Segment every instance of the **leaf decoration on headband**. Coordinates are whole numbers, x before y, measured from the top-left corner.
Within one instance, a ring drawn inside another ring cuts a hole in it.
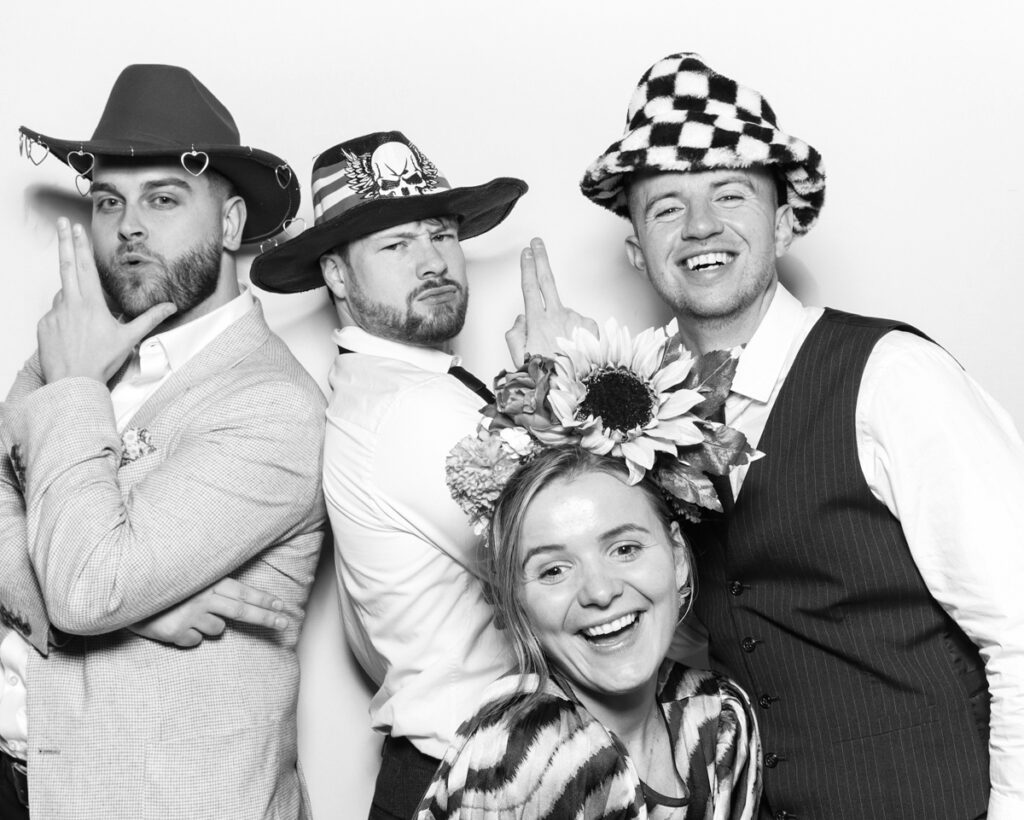
[[[742,433],[709,418],[721,408],[729,392],[741,349],[715,351],[695,359],[680,343],[675,320],[663,328],[649,328],[634,338],[612,318],[599,338],[579,327],[570,340],[558,340],[563,351],[553,357],[533,356],[515,372],[502,371],[494,381],[496,403],[485,408],[476,433],[463,439],[451,450],[446,463],[446,479],[453,498],[469,516],[478,534],[486,528],[498,497],[512,475],[542,449],[576,445],[594,453],[624,459],[632,485],[649,473],[670,497],[679,513],[696,521],[701,508],[723,509],[708,475],[726,475],[733,467],[747,464],[762,455],[750,447]]]

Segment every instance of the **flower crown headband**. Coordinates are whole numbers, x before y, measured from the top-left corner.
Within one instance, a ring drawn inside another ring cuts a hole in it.
[[[701,509],[723,510],[709,475],[724,476],[734,467],[745,465],[762,456],[740,432],[710,418],[722,407],[729,392],[741,348],[714,351],[697,358],[680,345],[675,319],[663,328],[649,328],[633,338],[611,318],[600,338],[582,328],[575,329],[571,340],[559,339],[562,352],[552,357],[533,355],[517,371],[502,371],[494,381],[496,402],[486,406],[476,432],[457,443],[446,460],[446,481],[452,497],[469,516],[478,535],[487,528],[499,495],[513,474],[543,449],[576,445],[594,453],[624,459],[629,472],[628,483],[637,484],[648,472],[681,516],[698,521]]]

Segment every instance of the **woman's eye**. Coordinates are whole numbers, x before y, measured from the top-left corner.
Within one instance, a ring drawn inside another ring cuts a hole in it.
[[[627,543],[616,545],[614,549],[615,554],[622,557],[632,557],[642,550],[642,546],[636,543]]]

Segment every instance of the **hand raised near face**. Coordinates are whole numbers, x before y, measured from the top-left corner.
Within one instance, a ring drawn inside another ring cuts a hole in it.
[[[200,644],[204,639],[221,635],[227,627],[227,621],[261,626],[275,630],[284,630],[292,622],[281,610],[281,601],[274,596],[231,578],[225,578],[205,590],[154,616],[129,627],[132,632],[154,641],[186,648]]]
[[[524,249],[521,256],[521,280],[524,303],[524,313],[517,316],[512,328],[505,334],[508,347],[514,363],[518,367],[531,354],[550,356],[560,350],[556,343],[557,338],[571,338],[574,328],[581,327],[597,335],[598,329],[596,322],[563,305],[560,300],[543,241],[539,238],[533,238],[530,247]]]
[[[40,360],[44,379],[48,384],[65,377],[82,376],[93,378],[104,383],[110,379],[140,341],[177,310],[172,303],[157,304],[130,322],[122,323],[110,313],[95,264],[90,243],[81,225],[71,226],[67,219],[61,218],[57,224],[61,290],[55,298],[51,309],[38,323],[37,332]]]

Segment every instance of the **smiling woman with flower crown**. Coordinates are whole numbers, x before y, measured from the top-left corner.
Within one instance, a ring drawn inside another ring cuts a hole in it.
[[[453,496],[487,535],[494,607],[516,653],[518,671],[489,688],[479,712],[461,727],[420,806],[419,819],[463,818],[600,819],[755,818],[760,789],[759,740],[747,696],[727,678],[664,660],[675,630],[693,600],[691,558],[676,519],[719,507],[710,478],[757,456],[739,433],[709,419],[724,399],[736,360],[730,351],[695,359],[678,347],[673,327],[647,331],[634,338],[611,322],[600,339],[579,330],[555,358],[533,357],[517,371],[496,379],[496,404],[487,409],[479,433],[458,443],[448,459],[447,476]]]

